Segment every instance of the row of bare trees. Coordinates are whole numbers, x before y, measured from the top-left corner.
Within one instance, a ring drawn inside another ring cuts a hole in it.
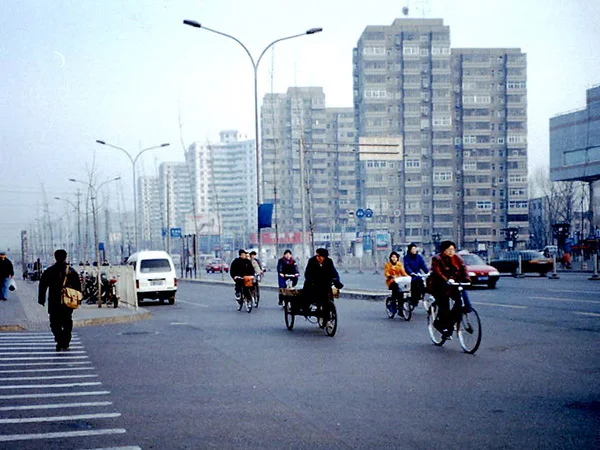
[[[538,199],[539,211],[530,213],[530,233],[533,247],[541,247],[555,243],[551,227],[556,224],[565,223],[571,225],[571,235],[579,231],[579,236],[583,239],[591,232],[590,189],[587,183],[576,181],[551,182],[547,168],[539,168],[530,179],[529,191],[532,199]]]

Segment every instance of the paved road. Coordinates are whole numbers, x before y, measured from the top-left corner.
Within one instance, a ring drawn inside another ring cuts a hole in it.
[[[382,302],[341,299],[337,301],[339,317],[338,335],[330,339],[316,326],[299,319],[293,332],[287,332],[274,292],[263,292],[261,307],[250,314],[235,311],[231,287],[182,282],[176,305],[149,305],[153,319],[129,324],[82,328],[77,331],[117,413],[118,428],[126,429],[127,443],[145,448],[253,448],[260,449],[303,448],[398,448],[423,449],[438,448],[567,449],[600,448],[600,338],[600,283],[587,281],[587,275],[567,274],[559,280],[502,278],[497,290],[474,289],[470,295],[482,318],[484,335],[481,348],[475,356],[463,354],[455,339],[439,349],[429,342],[425,326],[425,312],[420,308],[410,322],[387,319]],[[94,448],[74,440],[60,441],[48,439],[42,448]],[[103,447],[123,445],[122,436],[104,436]],[[24,441],[18,448],[41,448]]]

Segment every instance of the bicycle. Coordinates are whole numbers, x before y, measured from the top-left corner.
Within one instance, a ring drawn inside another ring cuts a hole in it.
[[[438,312],[438,306],[435,300],[429,306],[427,310],[428,317],[427,321],[427,325],[430,338],[434,345],[441,346],[452,337],[454,331],[458,336],[459,342],[463,351],[469,354],[474,354],[480,346],[482,336],[480,319],[476,310],[470,304],[464,293],[464,288],[471,285],[468,283],[458,283],[451,280],[447,283],[457,290],[461,303],[458,313],[449,336],[442,334],[434,325]],[[449,302],[450,311],[454,311],[455,302],[450,295]]]
[[[254,275],[240,277],[240,276],[233,277],[236,282],[241,279],[243,285],[240,294],[240,298],[236,299],[238,306],[238,311],[241,311],[245,304],[247,313],[251,313],[253,307],[254,301],[254,289],[255,277]]]
[[[261,280],[261,276],[263,276],[259,273],[260,274],[255,274],[255,278],[253,286],[254,294],[254,307],[258,309],[260,298],[260,292],[259,283]]]
[[[411,276],[400,276],[393,279],[398,287],[398,291],[386,299],[385,305],[388,318],[393,319],[397,313],[400,317],[400,313],[406,322],[412,318],[412,312],[413,308],[411,302],[410,294]]]

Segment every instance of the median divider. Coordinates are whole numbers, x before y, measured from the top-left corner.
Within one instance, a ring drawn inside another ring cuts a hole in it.
[[[383,301],[390,295],[388,290],[374,291],[368,291],[344,288],[340,290],[340,298]],[[178,279],[178,282],[187,282],[207,284],[229,286],[233,289],[234,285],[232,280],[227,280],[199,279],[186,278],[184,279]],[[264,283],[260,283],[261,292],[265,290],[278,292],[279,288],[278,285]]]

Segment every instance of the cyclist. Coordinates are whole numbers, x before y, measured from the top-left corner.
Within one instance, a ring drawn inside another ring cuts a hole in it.
[[[458,291],[454,290],[448,283],[450,279],[459,282],[470,282],[466,266],[461,258],[456,253],[456,244],[448,240],[440,242],[440,253],[432,258],[431,271],[428,285],[438,307],[438,312],[436,320],[434,324],[435,328],[442,333],[444,338],[449,338],[452,333],[452,328],[456,318],[460,312],[461,302]],[[455,302],[452,312],[449,307],[449,299],[451,296]],[[470,307],[465,292],[466,309]]]
[[[336,269],[333,262],[329,257],[328,249],[323,248],[318,248],[315,255],[308,260],[304,275],[303,296],[305,300],[304,308],[308,308],[312,303],[322,307],[324,320],[324,326],[328,326],[328,322],[326,318],[330,317],[329,301],[332,283],[338,289],[342,289],[343,285],[340,280],[339,274]]]
[[[407,252],[403,259],[405,271],[411,276],[411,300],[414,306],[418,303],[418,300],[422,298],[425,292],[425,287],[422,278],[417,274],[421,273],[428,274],[429,270],[422,256],[418,253],[416,244],[412,243],[407,246]]]
[[[298,266],[296,262],[293,258],[291,250],[287,249],[284,252],[283,257],[279,259],[277,264],[278,282],[279,288],[287,288],[286,281],[292,275],[292,286],[296,286],[298,280],[299,274],[299,270]],[[279,305],[283,305],[283,297],[281,293],[279,296]]]
[[[247,252],[243,249],[238,250],[238,258],[234,259],[231,264],[229,273],[235,284],[235,296],[238,301],[241,301],[244,286],[243,281],[243,276],[254,276],[255,272],[251,260],[247,256]]]
[[[392,251],[389,256],[389,260],[385,263],[384,268],[384,273],[385,279],[388,289],[392,291],[392,298],[397,301],[400,297],[399,287],[398,286],[394,279],[399,276],[406,276],[408,275],[403,265],[399,260],[399,255],[396,251]],[[389,306],[389,308],[395,308],[396,302],[392,302]],[[395,314],[397,311],[390,311]]]
[[[250,260],[255,270],[255,274],[260,275],[264,274],[264,269],[263,271],[262,265],[260,261],[256,256],[257,256],[257,252],[252,250],[249,254]]]

